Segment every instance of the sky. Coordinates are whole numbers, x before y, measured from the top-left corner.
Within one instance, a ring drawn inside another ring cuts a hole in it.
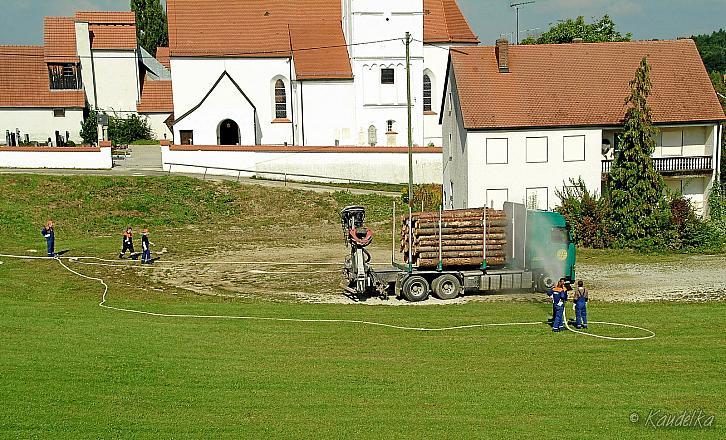
[[[635,39],[668,39],[711,32],[726,27],[726,0],[538,0],[533,4],[523,6],[520,12],[520,37],[524,38],[530,32],[542,32],[559,20],[581,15],[587,18],[600,17],[606,13],[611,15],[622,33],[632,32]],[[129,0],[0,0],[4,10],[0,17],[0,44],[42,44],[43,33],[42,24],[44,16],[71,16],[76,10],[129,10]],[[514,41],[515,25],[515,11],[510,6],[510,0],[457,0],[475,32],[484,44],[493,44],[498,37],[505,36]]]

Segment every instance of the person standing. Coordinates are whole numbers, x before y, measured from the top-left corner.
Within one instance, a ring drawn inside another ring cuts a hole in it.
[[[119,255],[119,259],[123,258],[128,250],[132,259],[134,256],[133,235],[133,231],[131,227],[128,227],[123,235],[122,242],[122,249]]]
[[[54,244],[55,244],[54,226],[54,222],[52,220],[48,220],[46,224],[42,229],[41,232],[43,236],[46,240],[47,248],[47,253],[48,257],[56,257],[57,255],[55,252]]]
[[[583,328],[588,329],[587,316],[587,312],[586,307],[589,300],[589,295],[588,290],[584,287],[584,283],[581,279],[578,282],[578,287],[574,294],[574,302],[576,318],[576,328],[580,329]]]
[[[565,279],[561,278],[556,286],[547,293],[552,299],[554,311],[554,319],[552,325],[553,332],[558,332],[564,329],[564,305],[567,300],[567,292],[565,286]]]
[[[152,264],[150,249],[150,242],[148,236],[148,229],[144,229],[142,232],[142,264]]]

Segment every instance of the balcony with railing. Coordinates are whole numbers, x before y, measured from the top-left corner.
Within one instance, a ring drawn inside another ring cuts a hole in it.
[[[713,173],[713,162],[711,156],[687,156],[683,157],[671,157],[653,158],[654,168],[663,175],[704,175]],[[602,160],[602,174],[609,174],[611,170],[613,160]]]

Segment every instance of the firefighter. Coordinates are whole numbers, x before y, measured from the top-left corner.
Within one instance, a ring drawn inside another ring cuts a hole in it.
[[[554,311],[552,327],[553,332],[558,332],[564,329],[564,306],[567,299],[567,291],[565,287],[565,279],[561,278],[558,283],[557,286],[550,290],[547,294],[552,298]]]
[[[578,329],[584,328],[588,328],[587,319],[587,312],[586,307],[589,300],[589,294],[588,290],[584,286],[584,282],[581,280],[579,280],[577,285],[578,287],[574,294],[574,306],[575,310],[576,318],[575,324]]]
[[[132,258],[134,257],[133,236],[133,231],[131,227],[128,227],[123,235],[122,242],[122,249],[119,255],[119,259],[124,258],[125,254],[128,249]]]
[[[148,236],[148,229],[144,229],[142,232],[142,261],[141,259],[142,264],[152,264],[150,249],[150,242]]]
[[[41,232],[43,236],[46,240],[48,257],[56,257],[57,255],[54,249],[55,240],[54,229],[54,224],[52,220],[48,220],[44,228],[42,228]]]

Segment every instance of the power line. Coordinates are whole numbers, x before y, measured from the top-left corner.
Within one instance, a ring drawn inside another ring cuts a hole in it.
[[[363,45],[377,44],[381,43],[397,41],[403,41],[403,38],[392,38],[390,39],[375,40],[355,43],[336,45],[318,46],[303,48],[279,50],[256,51],[234,52],[204,55],[198,55],[198,57],[207,58],[244,56],[249,55],[274,55],[293,54],[297,52],[332,49],[337,48],[346,48]],[[85,56],[75,55],[71,56],[63,55],[56,55],[34,54],[18,53],[0,52],[0,55],[34,58],[73,58],[86,59],[94,58],[95,60],[112,59],[135,59],[140,58],[137,56]],[[196,57],[193,55],[184,55],[184,57]]]

